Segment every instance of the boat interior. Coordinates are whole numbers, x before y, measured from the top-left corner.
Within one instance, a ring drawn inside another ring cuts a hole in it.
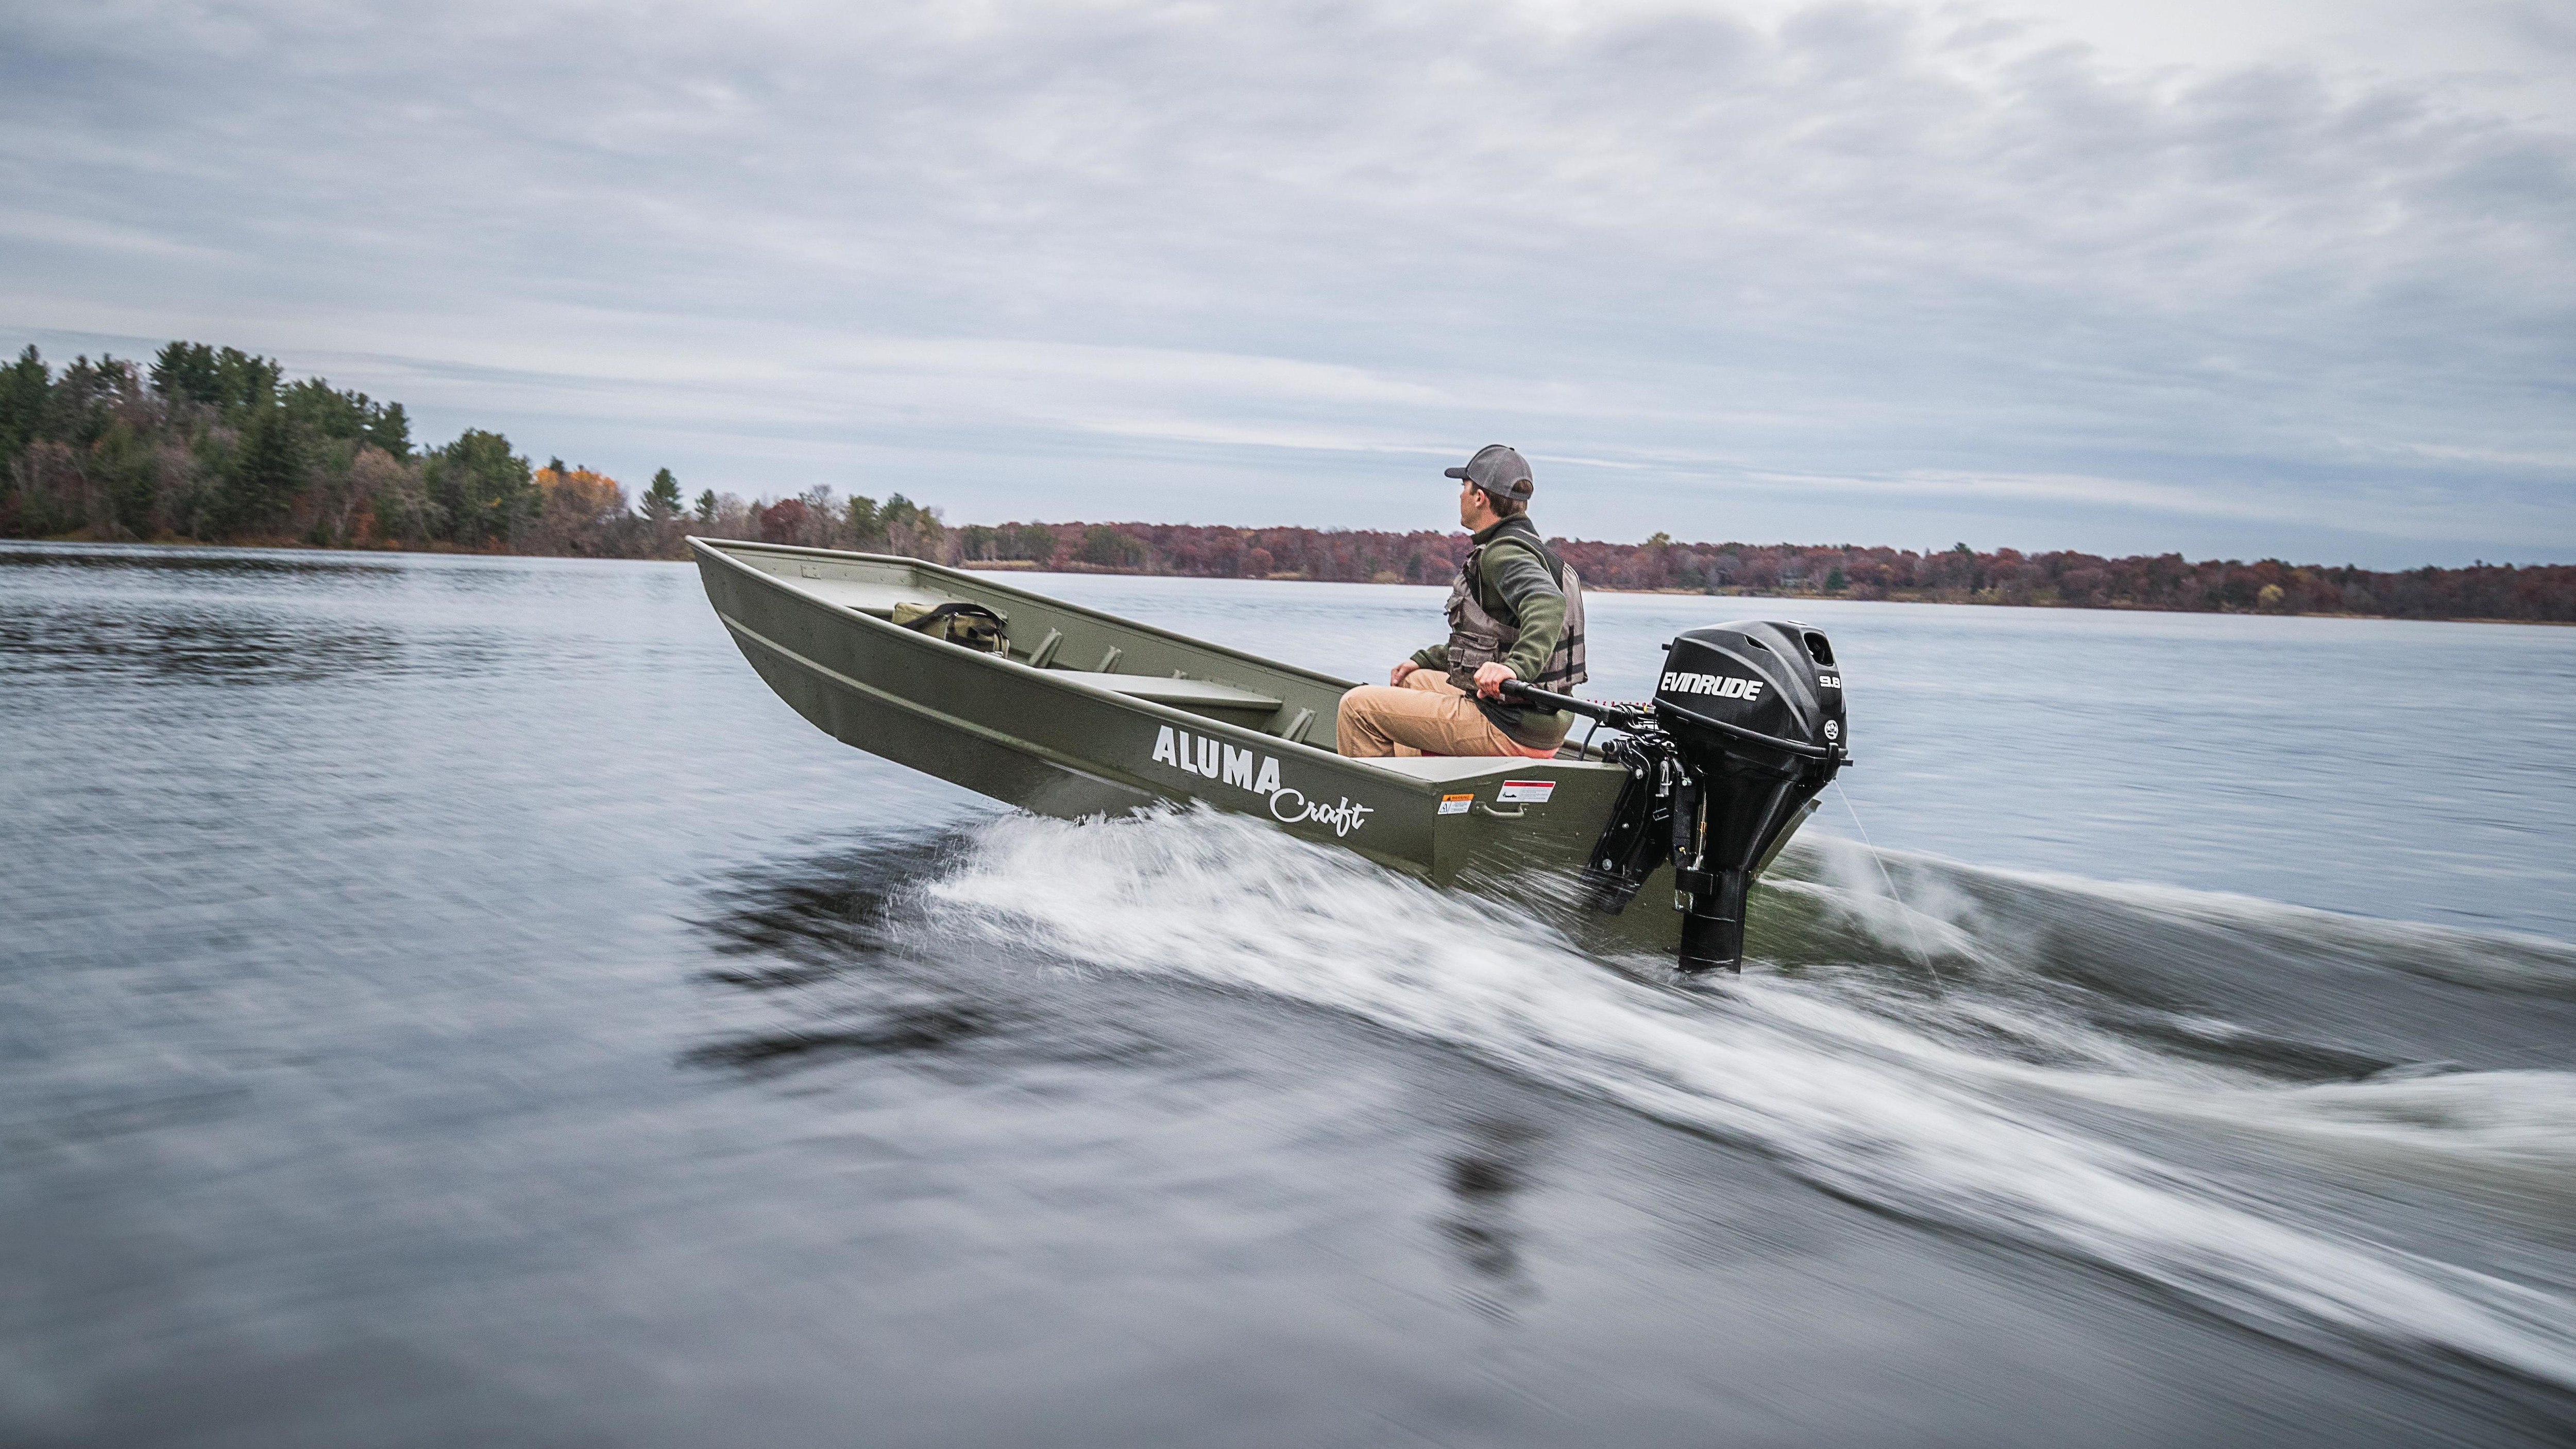
[[[1334,715],[1345,681],[1192,639],[1010,586],[990,576],[905,560],[770,545],[706,540],[709,546],[801,593],[840,608],[888,620],[900,605],[976,604],[1002,616],[1009,658],[1114,692],[1329,751],[1334,748]],[[1463,779],[1530,762],[1509,757],[1428,758],[1368,761],[1425,780]],[[1570,743],[1559,758],[1584,759],[1584,752]]]

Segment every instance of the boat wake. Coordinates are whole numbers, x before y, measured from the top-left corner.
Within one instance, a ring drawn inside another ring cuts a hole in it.
[[[924,952],[1025,951],[1068,966],[1178,978],[1312,1004],[1468,1052],[1501,1068],[1763,1151],[1813,1183],[1895,1213],[2094,1262],[2270,1332],[2329,1351],[2482,1362],[2563,1392],[2576,1383],[2576,1074],[2551,1066],[2576,987],[2576,947],[2360,920],[2238,898],[1987,871],[1830,840],[1802,843],[1759,899],[1751,960],[1742,978],[1683,981],[1659,961],[1586,956],[1533,917],[1476,896],[1438,892],[1339,852],[1215,813],[1171,813],[1079,825],[1019,816],[991,822],[888,920]]]

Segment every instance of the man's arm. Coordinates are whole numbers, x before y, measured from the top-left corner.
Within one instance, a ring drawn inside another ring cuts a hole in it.
[[[1411,662],[1423,668],[1431,669],[1445,673],[1449,669],[1447,643],[1443,641],[1416,651],[1410,658]]]
[[[1520,631],[1513,648],[1500,660],[1523,682],[1536,679],[1553,653],[1564,628],[1566,605],[1564,593],[1535,552],[1517,545],[1501,548],[1488,547],[1483,564],[1488,576],[1519,622]]]

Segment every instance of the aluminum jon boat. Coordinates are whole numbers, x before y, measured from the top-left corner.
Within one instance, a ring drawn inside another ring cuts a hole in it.
[[[1579,937],[1677,954],[1684,970],[1740,966],[1746,893],[1847,759],[1840,672],[1825,634],[1795,623],[1756,621],[1691,630],[1671,641],[1654,700],[1617,705],[1522,689],[1529,700],[1594,719],[1595,732],[1546,759],[1499,757],[1347,758],[1333,750],[1337,703],[1351,683],[916,559],[692,537],[690,543],[712,606],[756,672],[808,721],[845,743],[1033,812],[1076,819],[1186,801],[1266,819],[1294,835],[1347,849],[1439,887],[1483,890],[1534,906]]]

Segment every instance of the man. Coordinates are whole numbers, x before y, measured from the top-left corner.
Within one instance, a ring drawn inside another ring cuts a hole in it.
[[[1528,465],[1516,449],[1493,443],[1444,475],[1460,480],[1459,520],[1474,535],[1447,602],[1450,637],[1392,668],[1389,685],[1354,687],[1340,701],[1337,724],[1338,752],[1355,757],[1441,755],[1551,757],[1571,724],[1563,713],[1506,703],[1499,686],[1509,679],[1564,693],[1586,679],[1580,582],[1574,570],[1554,555],[1525,514],[1534,487]]]

